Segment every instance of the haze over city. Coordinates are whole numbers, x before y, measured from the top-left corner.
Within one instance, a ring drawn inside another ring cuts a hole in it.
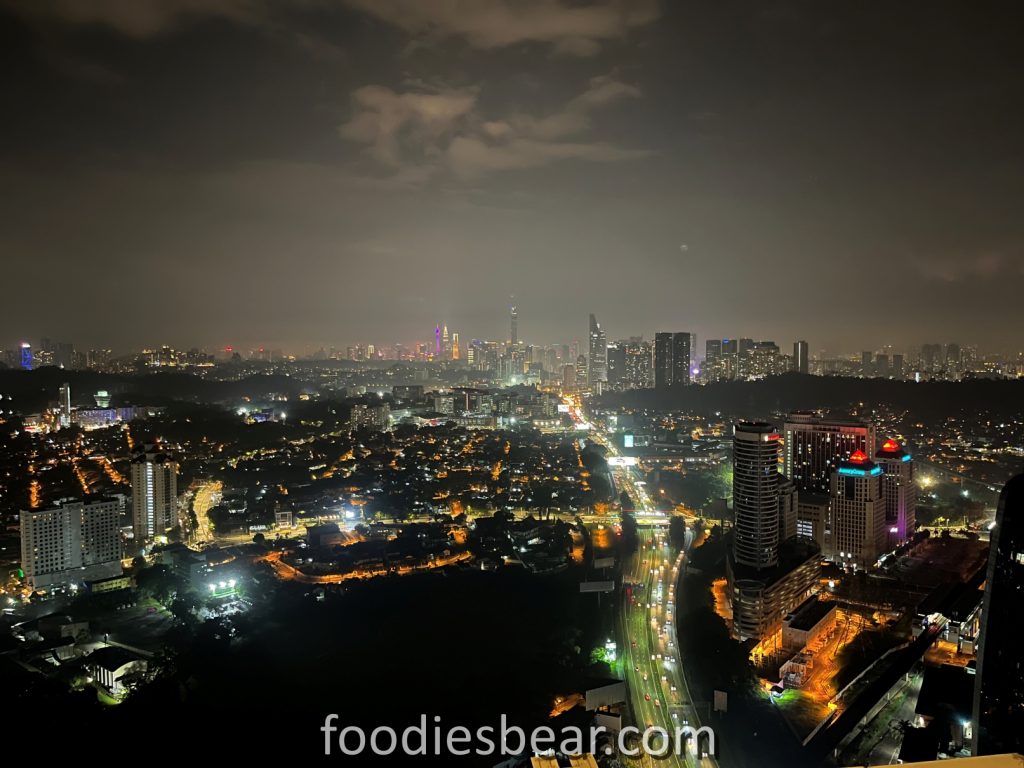
[[[1024,319],[1018,297],[1024,282],[1017,217],[1022,190],[1021,24],[1010,3],[987,3],[978,11],[953,2],[892,4],[599,2],[580,7],[556,0],[474,2],[139,2],[22,3],[1,2],[6,117],[1,127],[0,172],[6,192],[0,245],[11,289],[0,311],[5,344],[60,333],[72,321],[84,345],[275,346],[299,354],[327,344],[415,342],[441,321],[473,338],[501,338],[510,294],[521,304],[524,337],[541,344],[583,337],[587,313],[600,306],[604,325],[622,338],[680,325],[706,336],[797,338],[838,354],[869,346],[955,340],[1007,351]],[[47,311],[39,313],[34,285],[46,285]]]

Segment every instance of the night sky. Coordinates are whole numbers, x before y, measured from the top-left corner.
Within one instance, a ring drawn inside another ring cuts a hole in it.
[[[328,345],[425,341],[438,321],[466,338],[507,338],[509,295],[518,302],[520,338],[535,344],[583,339],[594,311],[612,339],[677,329],[708,336],[810,341],[814,353],[955,341],[993,350],[1018,349],[1024,316],[1024,13],[1015,2],[741,2],[496,0],[0,0],[0,191],[0,258],[3,266],[0,347],[48,336],[88,347],[264,345],[299,352]]]

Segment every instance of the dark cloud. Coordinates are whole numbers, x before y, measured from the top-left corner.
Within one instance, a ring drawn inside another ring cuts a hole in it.
[[[585,336],[587,315],[595,311],[612,337],[691,327],[701,337],[751,335],[846,351],[937,340],[1016,348],[1024,322],[1020,203],[1024,196],[1024,60],[1021,17],[1012,3],[872,2],[681,3],[532,1],[124,0],[0,1],[0,85],[5,95],[5,120],[0,122],[0,252],[8,290],[0,307],[1,344],[45,335],[87,345],[269,343],[288,346],[417,340],[442,320],[466,338],[505,336],[507,295],[517,295],[523,338],[547,343]]]

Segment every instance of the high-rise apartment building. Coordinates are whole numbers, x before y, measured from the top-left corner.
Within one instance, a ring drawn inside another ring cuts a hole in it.
[[[113,577],[121,574],[122,544],[120,534],[120,516],[123,506],[121,501],[104,499],[90,503],[66,501],[51,509],[24,511],[20,512],[21,550],[22,566],[27,582],[35,589],[47,589]]]
[[[650,388],[652,384],[652,355],[651,344],[639,338],[632,338],[625,344],[625,383],[628,388],[635,389]]]
[[[133,507],[133,527],[136,545],[140,546],[156,537],[165,535],[167,531],[178,525],[177,504],[177,462],[158,446],[153,444],[145,444],[133,457],[130,463]]]
[[[860,420],[824,418],[808,412],[793,412],[787,416],[783,426],[784,446],[784,474],[795,482],[798,491],[830,492],[832,472],[839,462],[858,450],[869,456],[875,453],[875,429],[872,423]]]

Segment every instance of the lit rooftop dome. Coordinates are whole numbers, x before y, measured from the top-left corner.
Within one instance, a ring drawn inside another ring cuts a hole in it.
[[[853,452],[849,458],[848,461],[852,463],[864,463],[868,461],[867,455],[862,451],[858,449]]]

